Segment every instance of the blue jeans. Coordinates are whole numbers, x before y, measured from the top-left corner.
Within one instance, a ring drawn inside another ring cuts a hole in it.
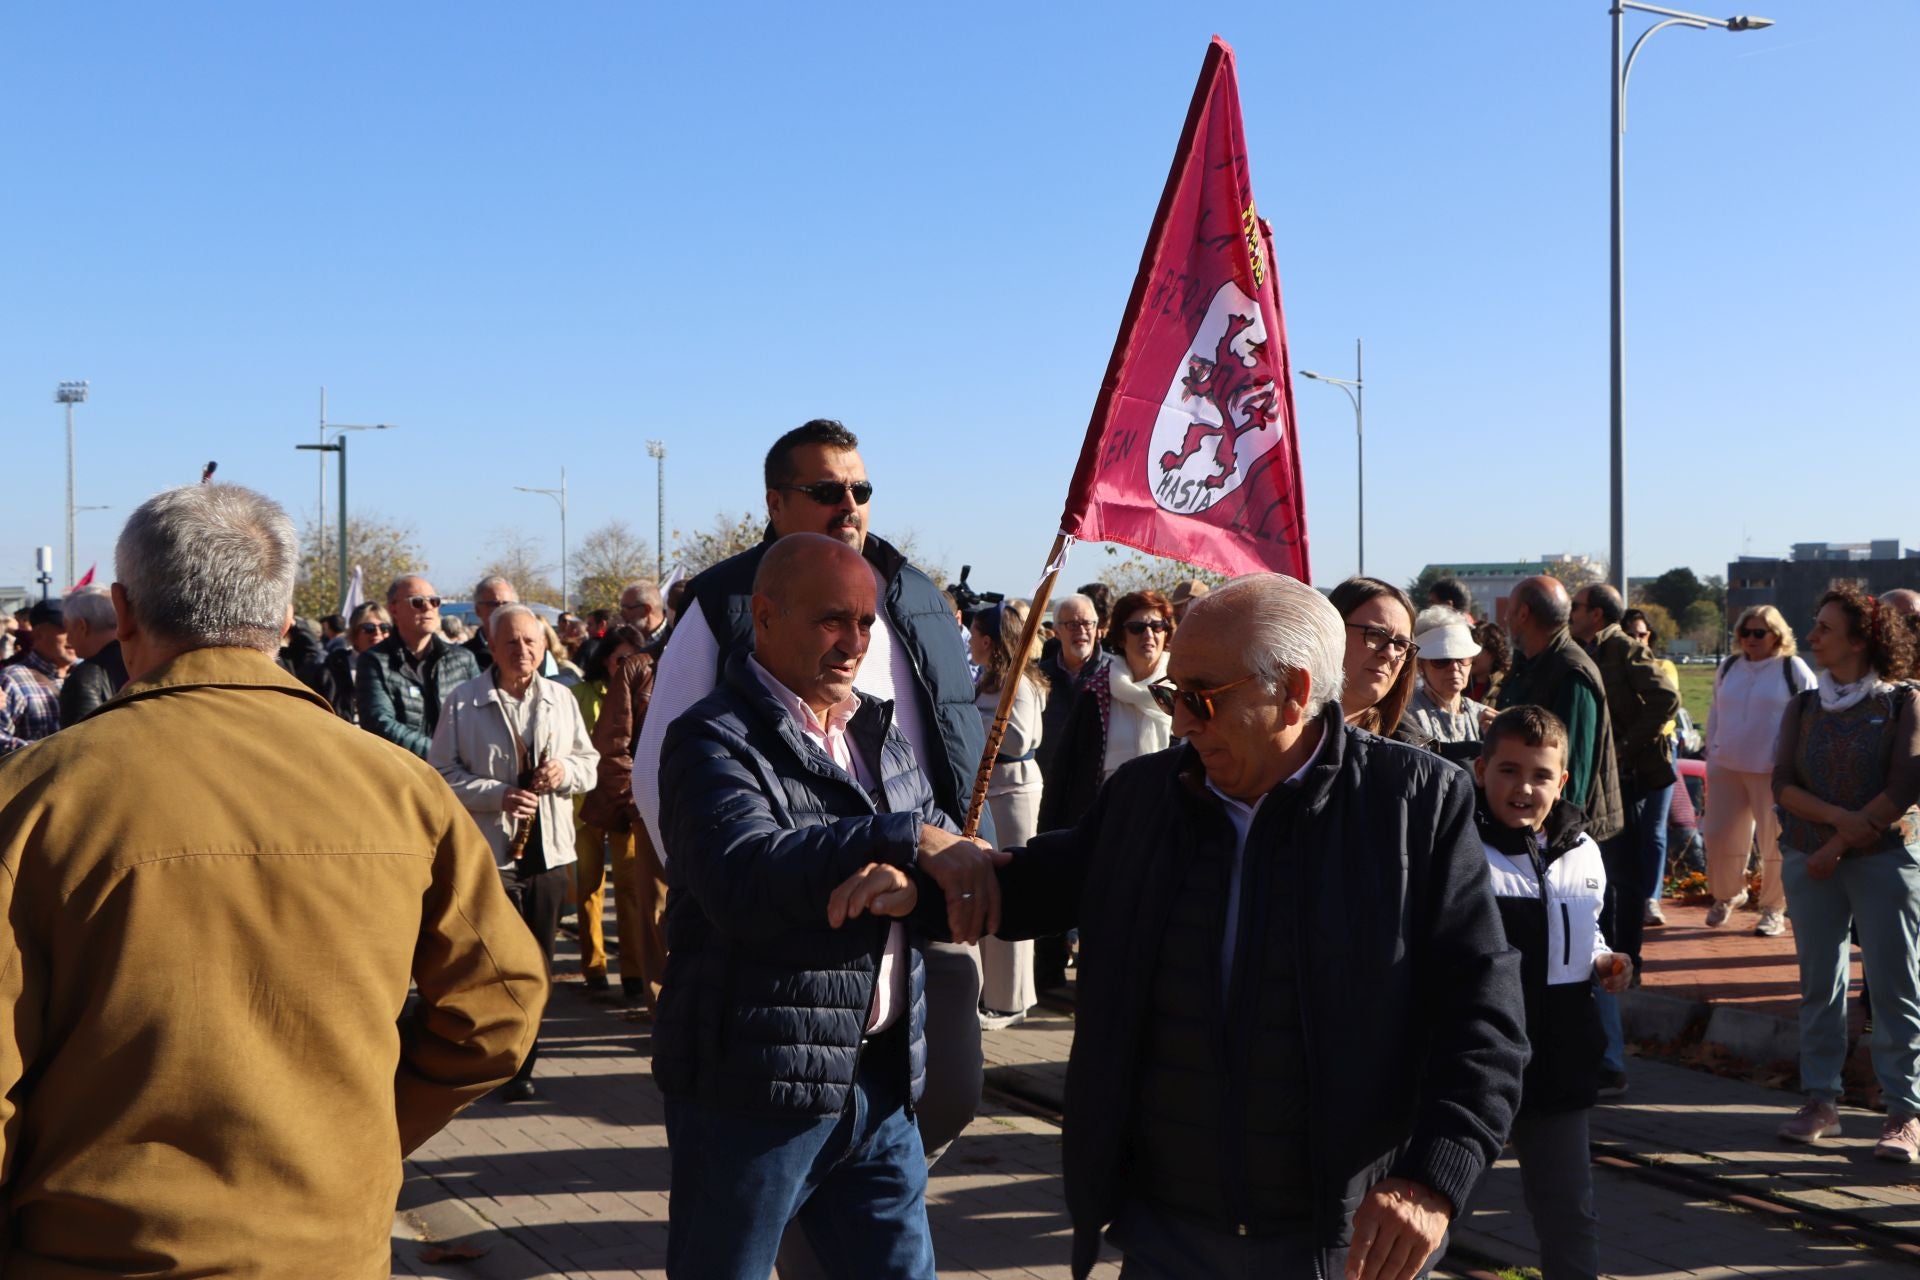
[[[1846,855],[1830,878],[1816,881],[1806,872],[1807,852],[1782,847],[1782,875],[1800,970],[1801,999],[1799,1021],[1801,1085],[1808,1094],[1832,1100],[1840,1094],[1847,1047],[1845,1010],[1849,975],[1849,926],[1857,927],[1865,974],[1873,994],[1872,1061],[1890,1116],[1920,1116],[1920,975],[1914,960],[1920,942],[1920,854],[1910,849]]]
[[[1674,783],[1665,787],[1646,793],[1646,809],[1641,813],[1643,849],[1646,859],[1646,883],[1648,887],[1646,898],[1654,900],[1663,896],[1668,856],[1668,824]]]
[[[927,1169],[918,1128],[905,1109],[905,1076],[899,1047],[874,1045],[864,1056],[846,1105],[838,1115],[817,1117],[756,1115],[715,1108],[684,1097],[666,1098],[666,1123],[671,1159],[667,1274],[673,1280],[768,1280],[787,1223],[797,1220],[828,1275],[849,1280],[936,1280],[925,1200]]]

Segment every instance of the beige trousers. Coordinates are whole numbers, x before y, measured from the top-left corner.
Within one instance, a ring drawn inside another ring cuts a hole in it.
[[[1750,851],[1757,836],[1763,876],[1758,905],[1763,912],[1785,910],[1785,892],[1782,880],[1778,821],[1775,813],[1770,774],[1718,768],[1709,761],[1707,776],[1707,801],[1702,833],[1705,846],[1710,893],[1716,901],[1730,901],[1744,889]]]
[[[981,1006],[1000,1013],[1024,1013],[1037,1002],[1033,971],[1033,945],[1032,941],[1008,942],[991,936],[980,939],[979,948],[981,971]],[[988,802],[1001,848],[1023,847],[1033,836],[1037,826],[1041,787],[1036,786],[990,797]]]

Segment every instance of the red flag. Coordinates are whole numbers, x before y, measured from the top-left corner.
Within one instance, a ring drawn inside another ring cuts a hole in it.
[[[88,586],[93,582],[97,564],[89,567],[88,571],[74,584],[70,590],[76,590]]]
[[[1229,573],[1274,570],[1309,581],[1308,549],[1288,357],[1270,229],[1257,213],[1251,189],[1232,49],[1216,35],[1208,51],[1068,495],[1061,530],[1083,540],[1115,542]]]

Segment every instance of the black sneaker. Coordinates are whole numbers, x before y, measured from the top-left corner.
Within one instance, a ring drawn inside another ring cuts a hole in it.
[[[1615,1098],[1625,1095],[1628,1091],[1627,1077],[1624,1072],[1603,1070],[1599,1077],[1598,1097],[1603,1098]]]
[[[610,989],[610,981],[605,973],[584,975],[584,984],[587,991],[592,992],[604,992]]]

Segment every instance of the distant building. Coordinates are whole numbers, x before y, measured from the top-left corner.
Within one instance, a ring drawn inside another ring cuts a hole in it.
[[[1920,551],[1904,549],[1896,539],[1878,539],[1865,543],[1806,542],[1793,544],[1790,558],[1744,556],[1727,566],[1727,625],[1730,630],[1742,611],[1754,605],[1769,604],[1779,610],[1790,627],[1804,640],[1821,595],[1836,586],[1850,583],[1874,595],[1898,588],[1920,589]]]
[[[1605,563],[1587,556],[1559,555],[1514,562],[1429,564],[1419,576],[1453,576],[1467,586],[1472,596],[1476,615],[1504,623],[1507,597],[1514,587],[1527,578],[1547,574],[1578,581],[1605,579]],[[1418,600],[1415,606],[1424,606],[1425,600]]]

